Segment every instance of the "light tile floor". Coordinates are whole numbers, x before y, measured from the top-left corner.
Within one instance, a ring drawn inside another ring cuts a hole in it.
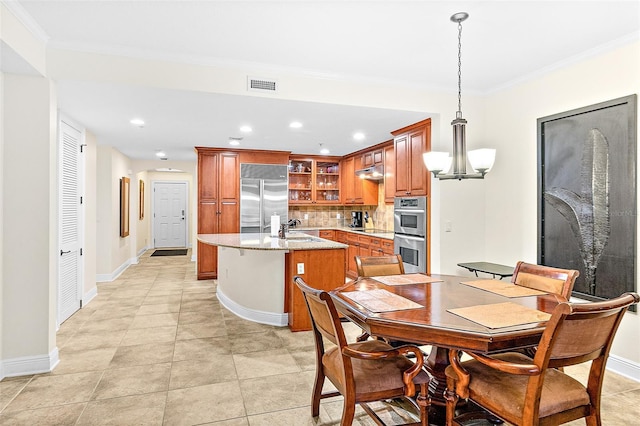
[[[150,257],[150,251],[142,256],[139,264],[130,266],[115,282],[98,284],[98,296],[64,323],[56,335],[61,361],[52,373],[4,379],[0,384],[0,425],[164,425],[268,426],[339,425],[342,406],[341,397],[322,401],[319,419],[311,419],[309,404],[315,369],[313,339],[310,332],[291,333],[288,329],[257,324],[238,318],[220,305],[216,298],[215,281],[197,281],[191,256]],[[608,372],[603,393],[603,416],[605,425],[618,426],[635,424],[640,415],[640,384]],[[368,416],[359,410],[354,425],[374,425]],[[351,339],[359,334],[359,330],[350,324],[344,324]],[[401,416],[393,410],[385,407],[385,417],[395,420]],[[570,370],[577,377],[584,378],[586,368]],[[582,425],[582,420],[571,424]]]

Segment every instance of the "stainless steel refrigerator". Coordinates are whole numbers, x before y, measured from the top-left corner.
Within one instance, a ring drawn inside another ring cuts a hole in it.
[[[243,163],[240,167],[240,184],[241,188],[240,203],[240,233],[270,233],[271,223],[271,217],[274,213],[280,217],[280,224],[288,222],[288,165],[249,164]]]

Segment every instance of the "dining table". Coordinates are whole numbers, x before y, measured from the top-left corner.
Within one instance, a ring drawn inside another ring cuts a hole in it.
[[[446,387],[445,369],[449,363],[449,350],[460,350],[489,354],[532,347],[538,344],[548,319],[555,306],[566,300],[562,296],[542,292],[503,281],[448,275],[404,274],[390,276],[359,278],[331,291],[331,295],[340,314],[357,325],[371,336],[423,345],[432,346],[424,365],[432,377],[429,388],[432,404],[443,406],[445,402],[443,394]]]

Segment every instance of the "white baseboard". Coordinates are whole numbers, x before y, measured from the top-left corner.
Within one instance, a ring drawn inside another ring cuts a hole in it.
[[[82,302],[82,307],[86,306],[87,304],[91,302],[92,299],[96,297],[98,293],[97,288],[98,287],[94,287],[91,289],[83,295]]]
[[[608,370],[633,380],[639,382],[640,382],[640,364],[634,362],[614,355],[610,355],[608,359],[606,368]]]
[[[218,287],[216,294],[219,301],[223,306],[241,318],[251,321],[274,326],[288,326],[288,313],[275,313],[260,311],[249,309],[235,302],[222,293]]]
[[[52,372],[59,362],[59,357],[58,348],[56,347],[47,355],[25,357],[3,360],[0,367],[0,381],[5,377],[13,377]]]
[[[118,278],[132,263],[130,259],[118,267],[115,271],[110,274],[96,274],[96,282],[111,282]]]

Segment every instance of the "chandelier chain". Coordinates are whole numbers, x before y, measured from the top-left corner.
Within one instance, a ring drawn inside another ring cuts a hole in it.
[[[461,45],[462,25],[460,20],[458,23],[458,110],[461,114]]]

